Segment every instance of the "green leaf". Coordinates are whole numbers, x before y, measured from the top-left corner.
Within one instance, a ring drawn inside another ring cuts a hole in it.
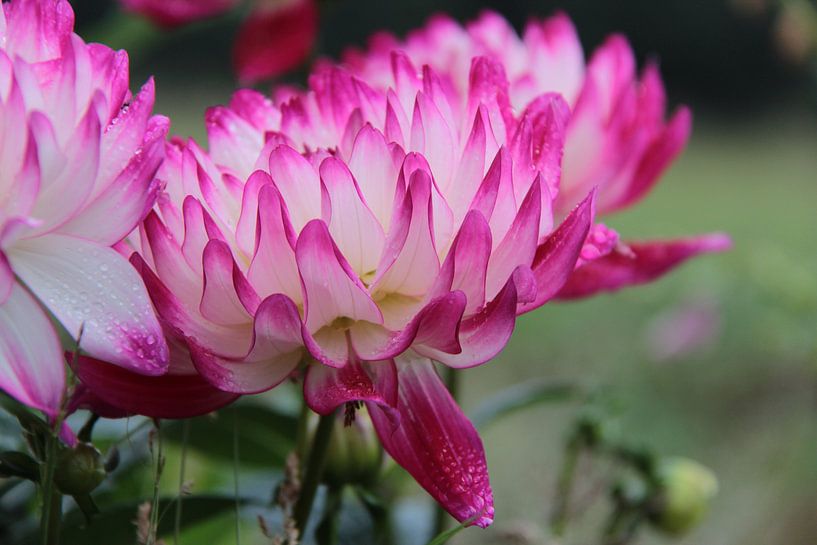
[[[237,421],[240,458],[240,463],[269,467],[282,467],[288,454],[293,450],[297,426],[297,417],[277,409],[257,404],[246,404],[229,407],[211,415],[190,419],[190,429],[187,446],[196,450],[218,461],[233,463],[234,454],[233,444],[236,420]],[[171,442],[182,443],[183,434],[181,421],[165,422],[162,428],[163,439]]]
[[[457,526],[442,532],[432,539],[427,545],[442,545],[446,543],[455,535],[473,523],[482,513],[480,513],[464,521]]]
[[[574,383],[564,381],[532,380],[515,385],[501,391],[484,402],[470,415],[475,426],[479,428],[487,425],[500,418],[521,410],[540,404],[567,401],[579,398],[586,394],[584,388]]]

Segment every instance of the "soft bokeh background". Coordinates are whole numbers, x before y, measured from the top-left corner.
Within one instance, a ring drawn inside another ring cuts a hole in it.
[[[629,238],[665,237],[719,230],[731,233],[736,245],[730,254],[702,258],[653,285],[578,303],[554,304],[521,319],[511,345],[492,363],[464,373],[463,404],[469,410],[502,387],[537,377],[571,380],[599,388],[615,401],[625,435],[664,454],[690,456],[715,469],[721,489],[704,524],[680,543],[718,545],[810,545],[817,542],[817,181],[817,99],[808,52],[798,48],[798,25],[781,26],[764,0],[619,0],[525,1],[426,0],[332,0],[323,3],[318,54],[336,56],[347,45],[364,45],[367,35],[381,28],[403,33],[441,9],[464,21],[488,6],[503,13],[519,28],[529,16],[544,16],[563,8],[573,17],[588,52],[613,30],[626,32],[641,60],[659,58],[672,101],[689,103],[697,115],[691,145],[650,197],[635,208],[608,221]],[[174,132],[204,140],[202,114],[206,106],[227,101],[234,86],[228,53],[239,14],[167,33],[118,12],[111,2],[82,0],[75,2],[83,36],[130,50],[135,83],[154,73],[158,82],[157,110],[172,117]],[[513,540],[524,534],[541,544],[566,428],[578,410],[576,404],[544,405],[512,416],[483,430],[496,498],[497,522],[491,530],[460,533],[456,543],[525,543]],[[233,466],[192,451],[187,468],[197,494],[231,487]],[[266,456],[246,440],[241,446],[242,490],[269,496],[275,475],[253,473],[248,457]],[[210,521],[186,543],[236,543],[229,512]],[[568,536],[567,543],[591,543],[600,513],[592,512]],[[667,354],[666,343],[678,341],[690,323],[699,327],[698,342]],[[178,448],[172,446],[164,486],[170,492],[177,486]],[[242,544],[264,543],[252,515],[246,515]],[[146,461],[141,474],[147,482],[134,482],[128,493],[146,498],[151,485]],[[425,513],[429,505],[422,492],[410,488],[417,499],[406,504],[407,512]],[[604,469],[583,467],[585,490],[604,473]],[[646,532],[641,543],[664,543],[663,538]],[[271,434],[266,426],[254,422],[259,434]],[[283,404],[286,390],[270,395]],[[299,83],[304,74],[293,74],[288,80]]]

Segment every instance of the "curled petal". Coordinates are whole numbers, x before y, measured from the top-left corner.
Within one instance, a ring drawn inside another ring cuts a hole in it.
[[[557,295],[561,299],[571,299],[585,297],[599,292],[616,290],[624,287],[646,283],[655,280],[691,258],[704,253],[727,251],[731,246],[731,241],[728,236],[721,234],[711,234],[698,237],[659,242],[629,243],[606,256],[578,268],[570,276],[567,282]]]
[[[287,297],[281,294],[271,296],[261,303],[255,316],[253,344],[248,354],[241,358],[232,359],[219,357],[193,344],[190,347],[196,369],[212,384],[220,390],[245,394],[262,392],[277,386],[291,374],[303,356],[303,342],[301,332],[301,321],[294,303]]]
[[[492,523],[494,513],[492,492],[490,487],[484,450],[477,431],[458,406],[446,389],[436,372],[431,361],[425,358],[407,356],[397,361],[398,379],[398,396],[396,408],[392,409],[372,402],[366,404],[378,435],[385,449],[397,463],[405,469],[460,523],[476,516],[474,524],[484,528]]]
[[[397,380],[395,363],[390,360],[363,363],[352,359],[343,368],[334,368],[319,364],[309,365],[304,382],[304,396],[310,408],[321,415],[331,414],[337,407],[348,402],[363,401],[394,407],[397,403]]]

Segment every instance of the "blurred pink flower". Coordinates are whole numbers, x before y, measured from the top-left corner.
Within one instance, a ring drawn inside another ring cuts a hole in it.
[[[152,115],[154,84],[150,80],[135,97],[128,92],[128,56],[98,44],[86,44],[73,32],[73,11],[66,0],[17,0],[3,4],[0,14],[0,288],[0,387],[19,401],[53,416],[59,408],[65,388],[64,356],[51,317],[75,340],[82,329],[81,349],[87,353],[138,373],[157,375],[167,370],[168,349],[140,278],[124,257],[110,247],[127,235],[152,207],[158,186],[152,179],[161,161],[168,119]]]
[[[176,26],[203,19],[223,14],[239,4],[241,0],[120,0],[126,10],[142,14],[158,24],[169,27]]]
[[[279,75],[296,67],[305,61],[312,49],[317,35],[318,25],[318,11],[315,0],[253,0],[253,6],[249,15],[239,28],[233,51],[234,67],[241,81],[248,84]],[[160,25],[171,27],[223,14],[238,5],[242,0],[120,0],[126,9],[143,15]]]
[[[691,129],[691,113],[683,105],[665,122],[666,97],[656,63],[649,63],[637,77],[634,55],[624,36],[613,35],[585,62],[580,41],[568,16],[560,13],[544,21],[531,21],[520,38],[504,17],[488,11],[464,27],[444,16],[438,16],[402,41],[385,32],[374,36],[367,51],[349,50],[344,57],[345,65],[367,83],[381,89],[407,82],[402,72],[408,58],[416,66],[429,65],[439,73],[441,86],[454,109],[462,110],[469,103],[473,77],[479,66],[493,78],[497,104],[504,124],[533,107],[544,93],[560,93],[570,106],[560,184],[551,187],[556,214],[564,214],[592,188],[597,186],[596,213],[605,214],[633,205],[645,196],[684,147]],[[571,278],[563,296],[587,295],[651,280],[697,254],[729,248],[729,238],[718,234],[679,241],[645,243],[631,246],[618,242],[618,235],[602,226],[611,243],[599,243],[600,232],[594,229],[586,254],[595,256],[580,263],[581,273]],[[587,281],[596,278],[607,278],[598,284]],[[606,274],[613,267],[617,272],[613,277]]]

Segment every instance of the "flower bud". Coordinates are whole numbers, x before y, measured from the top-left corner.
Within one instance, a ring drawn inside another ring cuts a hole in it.
[[[380,472],[383,458],[382,449],[367,411],[363,408],[357,408],[351,414],[348,410],[346,415],[340,414],[336,420],[329,447],[327,463],[324,474],[324,480],[329,484],[335,486],[350,484],[366,485],[374,481]]]
[[[87,494],[94,490],[106,478],[106,472],[102,455],[92,444],[79,442],[75,448],[62,450],[58,456],[56,471],[54,478],[57,486],[62,493],[70,495],[78,495]]]
[[[692,460],[681,458],[670,458],[661,461],[657,469],[657,475],[659,486],[659,496],[655,511],[651,517],[651,521],[656,528],[669,535],[678,536],[685,534],[697,525],[706,513],[711,499],[717,492],[718,485],[715,475],[707,468]]]

